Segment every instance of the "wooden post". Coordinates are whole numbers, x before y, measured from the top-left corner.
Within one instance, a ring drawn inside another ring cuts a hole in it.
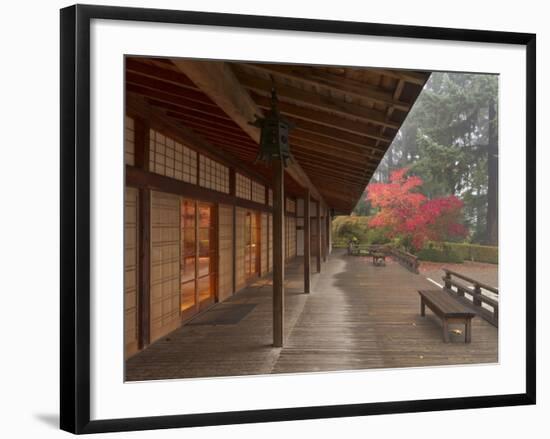
[[[285,219],[284,169],[282,160],[273,160],[274,179],[273,196],[273,302],[273,343],[274,347],[283,347],[284,337],[284,265],[285,245],[284,241]]]
[[[151,190],[145,187],[139,189],[138,233],[138,250],[139,254],[138,265],[138,346],[141,350],[150,343],[150,280],[151,262],[150,258],[151,248],[151,241],[150,237],[151,229]],[[148,121],[140,118],[135,118],[135,166],[146,171],[149,171],[149,126]]]
[[[138,345],[141,350],[150,343],[150,271],[151,263],[150,259],[151,247],[150,235],[151,225],[151,191],[147,188],[143,188],[139,190],[139,225],[138,229],[139,257],[138,279],[139,277],[138,306],[139,325],[138,332],[139,336]]]
[[[326,228],[327,210],[325,205],[323,208],[324,211],[322,223],[322,232],[323,230],[322,237],[322,252],[323,262],[327,262],[327,241],[328,243],[327,237]]]
[[[304,225],[303,243],[304,249],[304,293],[310,293],[311,273],[311,268],[310,264],[311,260],[311,234],[310,227],[311,223],[310,216],[310,191],[306,190],[304,201],[303,225]]]
[[[233,202],[232,211],[232,291],[234,295],[237,291],[236,278],[237,277],[236,270],[236,259],[237,255],[236,248],[237,215],[236,206]],[[236,194],[236,179],[235,170],[232,166],[229,170],[229,184],[230,196],[231,194],[234,198]]]
[[[327,258],[331,253],[331,216],[330,211],[327,206],[326,220],[327,234]]]
[[[321,208],[320,201],[317,201],[316,208],[317,213],[316,217],[317,227],[317,237],[316,241],[317,259],[316,257],[317,263],[317,272],[321,273],[321,252],[322,247],[321,220]]]

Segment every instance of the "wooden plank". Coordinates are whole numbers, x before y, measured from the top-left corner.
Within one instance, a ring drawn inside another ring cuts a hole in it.
[[[332,115],[322,111],[302,107],[284,102],[279,102],[279,109],[282,113],[291,117],[319,124],[338,129],[362,136],[375,138],[380,136],[379,132],[373,127],[372,123],[368,123],[360,121],[355,121],[336,115]],[[270,99],[260,95],[254,94],[253,96],[258,106],[263,109],[270,108]],[[396,131],[399,127],[399,124],[394,122],[387,122],[383,123],[379,123],[379,125],[395,129]]]
[[[279,99],[293,104],[298,103],[306,105],[311,108],[327,112],[331,114],[337,114],[341,117],[353,120],[358,119],[364,122],[385,126],[389,123],[386,117],[386,113],[378,110],[374,110],[367,107],[332,98],[331,97],[309,92],[287,85],[277,82],[276,87]],[[271,81],[256,77],[242,74],[237,76],[240,83],[246,88],[253,91],[258,94],[269,98],[271,95]]]
[[[301,129],[301,127],[296,127],[290,132],[291,144],[293,139],[302,140],[321,145],[334,151],[343,152],[360,156],[374,158],[379,161],[383,156],[385,152],[381,149],[372,147],[367,145],[372,141],[365,142],[365,145],[358,146],[358,145],[344,141],[341,139],[336,139]]]
[[[296,81],[333,91],[346,93],[347,95],[373,102],[379,103],[406,111],[410,110],[410,104],[394,99],[391,94],[378,87],[348,78],[343,78],[337,75],[319,71],[310,66],[285,65],[273,64],[257,64],[247,63],[238,65],[265,72]],[[369,69],[375,73],[379,72],[374,69]]]
[[[366,134],[358,134],[340,129],[339,127],[329,126],[303,119],[293,117],[289,114],[286,114],[287,119],[294,124],[296,130],[305,131],[331,139],[347,143],[363,149],[372,150],[384,153],[387,148],[392,141],[392,137],[380,133],[379,128],[372,126],[366,127]],[[385,146],[377,146],[376,141],[382,142],[386,144]]]
[[[363,152],[359,153],[350,151],[346,149],[338,149],[319,143],[297,138],[291,135],[290,138],[291,146],[294,152],[298,148],[304,152],[307,152],[315,154],[320,154],[321,157],[325,157],[329,160],[337,159],[337,163],[341,163],[341,166],[347,166],[347,161],[350,164],[354,164],[357,166],[367,166],[376,169],[377,165],[377,159],[374,160],[368,155]]]
[[[427,79],[428,73],[419,73],[407,70],[391,69],[376,69],[380,74],[391,77],[395,79],[423,86]]]
[[[284,305],[285,251],[285,217],[284,212],[285,208],[284,181],[284,167],[282,161],[278,160],[274,160],[272,164],[274,172],[273,195],[273,296],[273,347],[282,347],[284,343]]]
[[[369,259],[358,257],[349,257],[341,249],[335,249],[324,268],[323,273],[312,278],[313,294],[303,294],[303,275],[300,258],[288,265],[285,272],[286,301],[285,324],[287,336],[283,349],[271,349],[272,335],[271,326],[272,299],[269,279],[256,282],[206,313],[219,312],[221,306],[232,307],[251,303],[257,305],[245,318],[233,325],[182,326],[167,340],[163,339],[126,361],[126,380],[140,380],[252,375],[259,374],[300,373],[343,370],[363,370],[367,369],[498,363],[498,329],[481,318],[473,318],[472,323],[472,343],[444,343],[441,337],[441,324],[429,311],[424,319],[420,316],[417,289],[428,289],[434,286],[422,276],[414,274],[397,264],[389,262],[385,268],[373,267]],[[464,336],[450,332],[450,341],[462,341]]]
[[[145,76],[158,79],[181,86],[184,86],[190,89],[198,90],[197,86],[183,73],[170,69],[147,63],[135,57],[126,57],[125,62],[126,72],[133,72]]]

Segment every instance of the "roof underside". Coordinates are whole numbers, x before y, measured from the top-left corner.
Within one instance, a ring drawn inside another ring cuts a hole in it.
[[[328,207],[339,213],[350,213],[353,209],[428,78],[429,72],[367,68],[255,63],[232,63],[227,63],[244,91],[250,96],[260,112],[269,107],[271,86],[274,81],[279,101],[279,109],[295,126],[290,135],[291,153],[320,193]],[[232,155],[270,179],[271,169],[254,163],[259,145],[205,93],[190,80],[170,59],[127,57],[126,62],[126,89],[129,96],[138,97],[165,114],[167,118],[190,129],[214,147]],[[285,182],[288,193],[296,195],[303,193],[303,188],[287,174]]]

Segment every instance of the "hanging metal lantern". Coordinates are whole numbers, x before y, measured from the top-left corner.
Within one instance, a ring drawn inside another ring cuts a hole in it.
[[[292,160],[290,152],[289,141],[289,131],[293,128],[293,124],[286,120],[280,113],[277,106],[278,102],[274,85],[271,91],[271,107],[263,119],[256,115],[256,120],[250,124],[261,128],[261,133],[259,151],[256,162],[261,161],[269,164],[272,160],[281,160],[284,167],[288,166],[288,162]]]

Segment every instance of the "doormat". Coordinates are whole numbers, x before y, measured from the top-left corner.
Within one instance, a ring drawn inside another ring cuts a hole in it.
[[[193,325],[233,325],[238,323],[255,308],[256,304],[221,304],[209,310],[204,313],[205,314],[199,316],[188,323],[188,326]]]

